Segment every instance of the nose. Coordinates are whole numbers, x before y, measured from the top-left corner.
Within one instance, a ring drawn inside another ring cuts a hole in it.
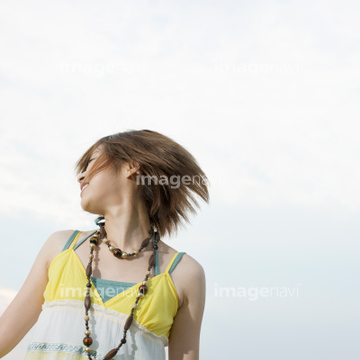
[[[78,175],[77,180],[80,184],[83,180],[84,180],[85,176],[83,171],[82,173]]]

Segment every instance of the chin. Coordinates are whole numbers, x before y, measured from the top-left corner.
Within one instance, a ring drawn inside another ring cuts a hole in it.
[[[101,209],[97,206],[96,206],[90,202],[83,199],[81,201],[81,208],[85,211],[92,214],[96,214],[97,215],[102,213],[102,209]]]

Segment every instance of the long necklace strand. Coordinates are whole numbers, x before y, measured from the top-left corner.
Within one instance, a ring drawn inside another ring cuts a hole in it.
[[[86,274],[88,282],[86,285],[87,291],[84,302],[85,308],[85,314],[84,318],[85,322],[85,336],[82,343],[85,345],[85,352],[87,353],[89,360],[93,360],[90,354],[91,352],[91,345],[94,340],[90,337],[91,333],[89,329],[89,310],[91,306],[90,289],[92,285],[90,278],[92,274],[92,262],[94,257],[93,253],[94,249],[97,245],[99,238],[107,240],[104,225],[103,218],[99,218],[94,222],[101,227],[90,239],[90,254],[89,256],[90,260],[86,270]],[[149,259],[148,266],[145,278],[139,288],[135,303],[132,305],[132,309],[125,323],[123,336],[118,346],[110,350],[105,356],[103,360],[111,360],[117,353],[122,345],[126,343],[126,336],[134,317],[134,312],[137,307],[140,300],[144,297],[148,290],[147,286],[151,271],[155,264],[158,247],[157,243],[158,243],[160,239],[159,232],[150,229],[149,233],[153,238],[153,252]],[[149,243],[151,237],[143,241],[138,252],[142,251]],[[124,259],[128,256],[135,256],[138,254],[127,254],[127,256],[118,256],[114,254],[115,257]]]

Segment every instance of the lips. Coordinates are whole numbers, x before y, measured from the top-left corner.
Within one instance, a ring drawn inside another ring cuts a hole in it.
[[[81,188],[81,194],[88,186],[88,184],[84,184]]]

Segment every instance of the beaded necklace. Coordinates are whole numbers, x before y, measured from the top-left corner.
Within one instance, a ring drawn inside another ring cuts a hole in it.
[[[145,239],[142,243],[140,249],[130,254],[128,254],[120,250],[109,245],[109,241],[106,236],[104,217],[99,217],[95,222],[100,228],[90,239],[90,249],[89,262],[86,268],[86,274],[88,282],[86,285],[87,291],[84,302],[85,310],[85,314],[84,318],[85,322],[85,336],[82,343],[85,345],[85,352],[87,353],[89,360],[93,360],[90,354],[92,349],[90,347],[93,341],[90,336],[91,334],[88,323],[90,318],[89,315],[89,310],[91,306],[90,289],[92,285],[90,278],[92,274],[92,263],[94,256],[93,252],[98,243],[98,239],[102,239],[106,243],[109,249],[114,255],[116,257],[120,259],[124,259],[137,256],[142,250],[148,246],[151,238],[153,238],[153,252],[149,259],[145,278],[139,288],[135,303],[132,305],[132,309],[125,323],[123,336],[118,346],[110,350],[105,356],[103,360],[111,360],[117,353],[122,345],[126,343],[126,336],[133,320],[135,310],[140,300],[144,297],[148,290],[147,286],[151,271],[155,264],[158,247],[157,243],[160,241],[160,234],[152,229],[149,232],[150,237]]]

